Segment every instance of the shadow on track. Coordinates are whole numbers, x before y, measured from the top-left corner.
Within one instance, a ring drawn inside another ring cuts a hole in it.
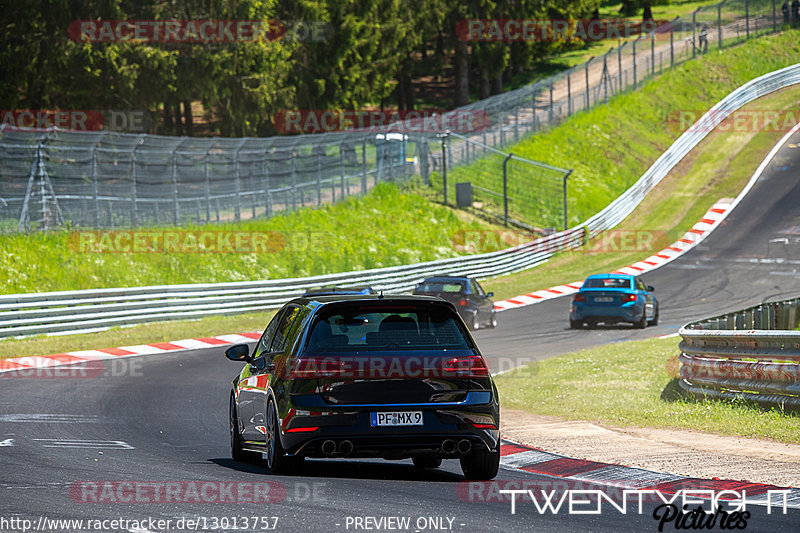
[[[369,479],[405,481],[422,481],[459,482],[465,479],[461,474],[449,471],[442,468],[432,469],[419,469],[407,462],[388,462],[361,460],[340,461],[336,460],[319,460],[307,459],[302,468],[291,475],[318,478]],[[270,473],[259,463],[251,463],[237,462],[227,458],[215,458],[208,460],[221,467],[247,473],[256,473],[271,476],[276,475]],[[450,461],[454,467],[458,461]]]

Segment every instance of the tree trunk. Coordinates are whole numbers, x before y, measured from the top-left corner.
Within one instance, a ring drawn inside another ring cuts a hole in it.
[[[174,133],[174,127],[173,116],[170,104],[168,102],[164,102],[163,107],[163,133],[168,135]]]
[[[647,22],[652,21],[654,20],[650,3],[649,2],[644,4],[643,9],[643,22]]]
[[[404,86],[406,109],[409,110],[413,110],[415,107],[415,103],[414,88],[411,77],[410,75],[406,74],[404,77]]]
[[[455,108],[469,104],[469,59],[467,49],[467,42],[456,39],[455,44],[455,76],[454,99]]]
[[[180,103],[176,101],[174,106],[172,108],[174,112],[174,118],[176,133],[179,137],[184,135],[184,130],[181,118]]]
[[[503,76],[502,72],[494,77],[493,81],[492,94],[501,94],[503,87]]]
[[[483,69],[481,69],[480,82],[480,99],[487,99],[490,95],[490,86],[488,73]]]
[[[193,136],[193,119],[191,106],[191,102],[188,100],[184,100],[183,103],[184,120],[186,131],[187,136]]]

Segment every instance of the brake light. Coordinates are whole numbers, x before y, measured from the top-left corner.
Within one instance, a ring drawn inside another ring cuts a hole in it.
[[[319,427],[296,427],[298,428],[293,428],[286,430],[286,433],[313,432],[319,429]]]
[[[637,299],[637,295],[633,293],[627,293],[622,295],[622,302],[629,302],[636,301]]]
[[[442,364],[442,371],[445,376],[452,375],[456,375],[460,377],[482,377],[489,376],[489,370],[484,359],[479,355],[470,355],[472,356],[455,357],[444,360]]]
[[[465,299],[460,299],[458,303],[459,305],[464,306],[468,305],[468,301]]]
[[[585,302],[586,300],[586,296],[581,294],[576,294],[574,297],[573,301],[576,302]]]

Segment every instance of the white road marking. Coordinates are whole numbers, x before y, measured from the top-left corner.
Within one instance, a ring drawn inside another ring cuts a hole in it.
[[[10,438],[0,442],[0,447],[10,447],[14,446],[13,441],[15,440]]]
[[[43,442],[42,446],[46,448],[72,448],[95,449],[99,448],[110,449],[134,449],[134,447],[123,441],[83,440],[59,439],[32,439],[35,441]]]
[[[72,423],[93,423],[99,421],[99,417],[92,415],[55,414],[33,413],[19,413],[15,414],[0,415],[0,422],[21,423],[38,423],[49,422]]]

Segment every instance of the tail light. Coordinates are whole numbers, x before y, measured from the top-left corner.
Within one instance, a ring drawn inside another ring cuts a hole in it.
[[[442,371],[444,376],[473,377],[484,377],[489,376],[489,370],[483,357],[479,355],[465,356],[445,359],[442,364]]]
[[[458,303],[459,305],[464,306],[468,305],[468,301],[465,299],[460,299]]]
[[[319,429],[319,427],[295,427],[297,428],[293,428],[286,430],[286,433],[292,433],[309,432],[313,432]]]
[[[625,293],[627,294],[623,294],[621,299],[623,303],[636,301],[637,299],[637,295],[633,293]]]
[[[581,294],[576,294],[573,299],[574,302],[585,302],[586,300],[586,296]]]

